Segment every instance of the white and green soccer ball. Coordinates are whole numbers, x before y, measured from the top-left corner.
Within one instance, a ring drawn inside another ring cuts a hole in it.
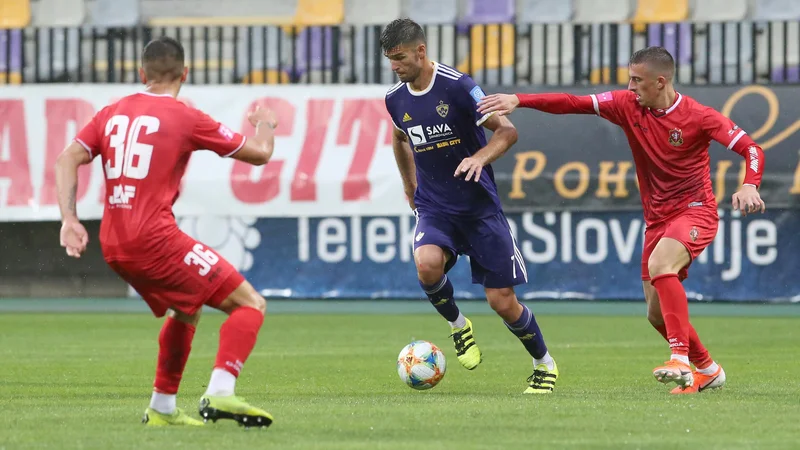
[[[426,390],[435,386],[441,381],[445,374],[446,370],[446,365],[445,356],[438,347],[429,341],[418,340],[410,343],[403,348],[398,356],[397,365],[398,374],[402,381],[412,388],[418,390]]]

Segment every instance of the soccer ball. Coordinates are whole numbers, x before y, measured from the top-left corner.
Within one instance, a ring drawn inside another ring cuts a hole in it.
[[[398,357],[397,364],[398,374],[403,382],[413,389],[420,390],[426,390],[435,386],[441,381],[445,374],[446,370],[446,365],[445,356],[437,346],[430,342],[422,340],[417,340],[405,346],[401,351]]]

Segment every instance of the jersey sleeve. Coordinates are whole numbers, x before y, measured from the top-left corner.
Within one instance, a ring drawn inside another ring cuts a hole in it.
[[[708,138],[716,141],[727,148],[743,156],[746,162],[746,169],[744,183],[759,187],[761,183],[764,164],[764,153],[760,146],[753,141],[744,130],[740,129],[732,120],[710,107],[706,107],[703,112],[702,127]]]
[[[393,116],[391,112],[390,102],[390,98],[388,94],[387,95],[385,99],[385,106],[387,111],[387,115],[388,115],[393,125],[396,130],[403,131],[403,129],[398,126],[397,122]]]
[[[553,114],[595,114],[618,125],[623,122],[624,112],[624,101],[628,100],[629,92],[624,90],[619,90],[581,96],[563,93],[523,94],[516,94],[520,101],[519,106],[534,109]]]
[[[91,160],[92,160],[101,153],[101,144],[104,133],[104,124],[102,118],[104,116],[105,108],[99,112],[79,131],[74,140],[84,147],[89,154]]]
[[[463,107],[468,108],[472,111],[474,121],[477,126],[481,125],[490,117],[495,113],[480,114],[478,111],[478,102],[486,95],[482,89],[472,78],[465,74],[459,78],[458,82],[465,92],[459,96],[459,101],[464,103]]]
[[[206,114],[200,111],[196,110],[196,122],[192,134],[192,141],[197,149],[207,149],[212,151],[223,157],[230,157],[243,147],[246,140],[244,136],[231,130],[224,125],[216,121]]]

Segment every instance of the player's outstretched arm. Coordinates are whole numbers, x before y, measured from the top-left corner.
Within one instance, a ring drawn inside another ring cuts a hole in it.
[[[77,258],[84,252],[88,243],[88,233],[78,219],[76,205],[76,198],[78,178],[78,168],[82,165],[91,163],[91,156],[79,142],[73,142],[56,158],[55,173],[58,202],[62,219],[62,226],[60,234],[60,245],[65,248],[68,255]]]
[[[485,114],[493,112],[500,116],[509,114],[519,107],[530,108],[553,114],[596,114],[597,110],[592,96],[579,96],[563,93],[553,94],[493,94],[483,97],[478,103],[478,112]]]
[[[274,130],[278,124],[277,120],[274,114],[271,110],[259,108],[248,114],[248,119],[256,129],[256,133],[253,137],[246,140],[242,148],[231,156],[233,158],[254,165],[265,165],[271,158],[274,151]]]
[[[480,179],[482,168],[498,159],[504,154],[517,142],[518,136],[517,130],[507,117],[494,114],[483,122],[483,126],[494,132],[486,146],[481,149],[472,156],[462,160],[454,175],[456,177],[465,176],[466,181],[474,180],[477,183]]]
[[[404,191],[408,199],[410,208],[415,210],[414,195],[417,186],[416,179],[416,169],[412,151],[407,141],[408,139],[405,133],[395,127],[393,134],[392,144],[395,158],[402,180]]]

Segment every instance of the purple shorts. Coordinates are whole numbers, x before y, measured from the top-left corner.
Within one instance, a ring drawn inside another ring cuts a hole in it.
[[[521,253],[518,248],[507,220],[502,212],[489,217],[478,219],[464,219],[456,217],[431,214],[418,209],[415,213],[417,221],[414,233],[414,250],[423,245],[436,245],[453,254],[444,271],[449,271],[455,263],[458,255],[467,255],[470,259],[473,283],[482,285],[487,288],[505,288],[527,283],[527,271]]]

